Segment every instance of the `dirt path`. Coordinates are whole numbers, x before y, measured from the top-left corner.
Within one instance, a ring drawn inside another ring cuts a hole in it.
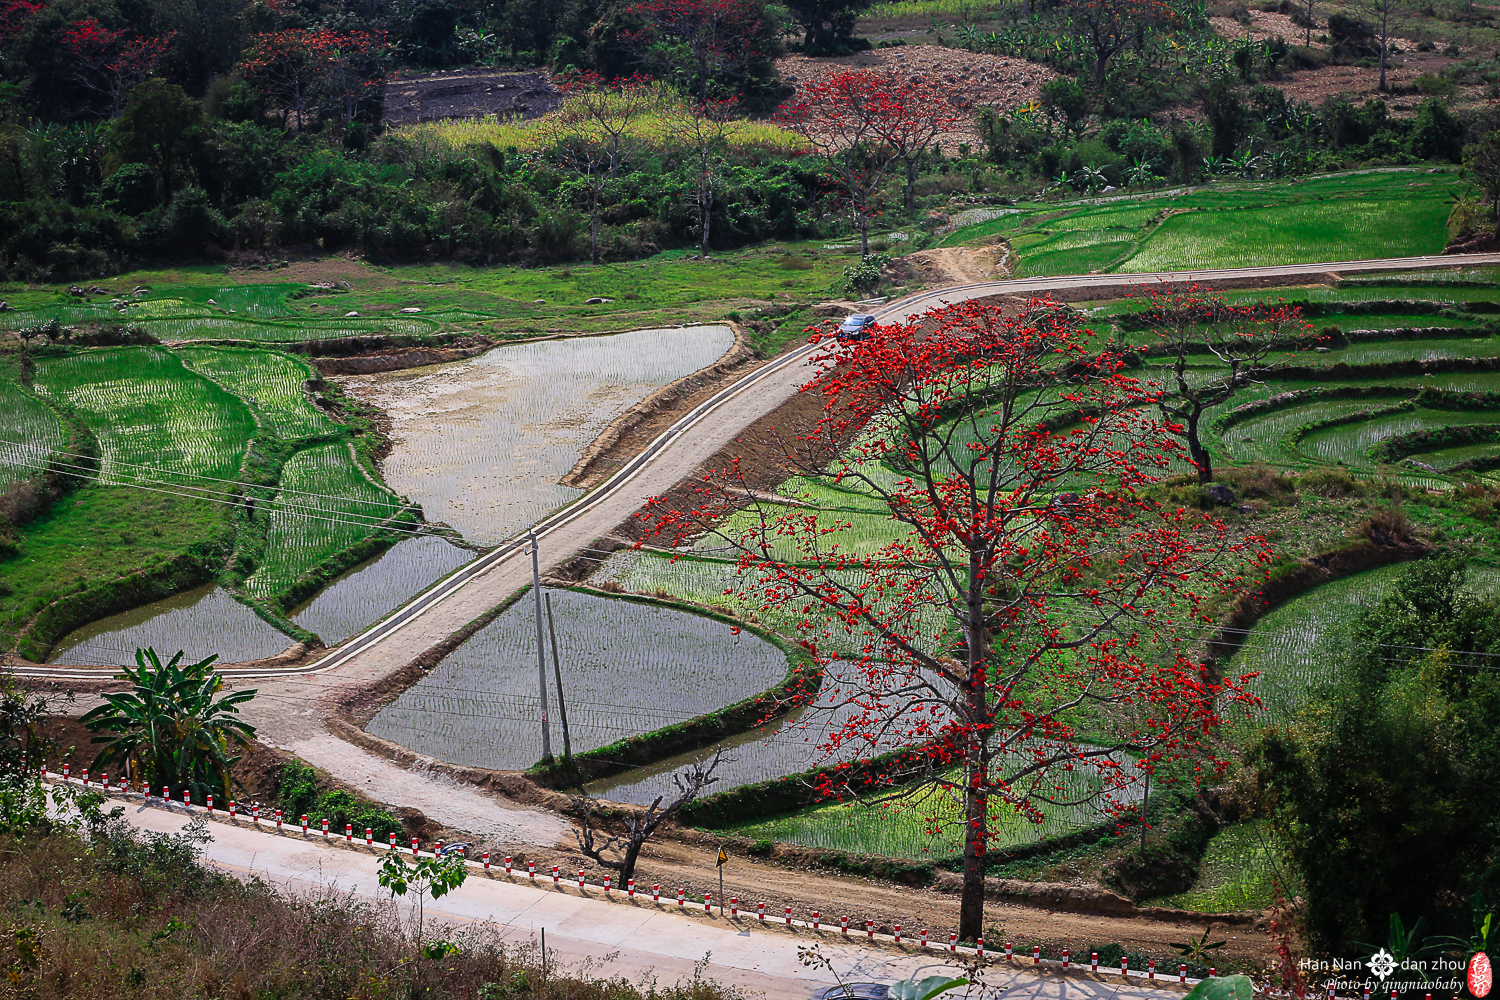
[[[904,259],[919,270],[924,285],[934,287],[997,280],[1009,277],[1011,270],[1012,256],[1008,246],[1002,241],[982,246],[965,246],[930,249],[911,254]]]

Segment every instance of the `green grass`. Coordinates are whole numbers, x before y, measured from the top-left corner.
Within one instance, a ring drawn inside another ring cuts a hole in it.
[[[1275,849],[1269,839],[1270,833],[1263,820],[1235,824],[1222,829],[1210,840],[1193,887],[1185,892],[1149,900],[1149,904],[1190,910],[1211,914],[1268,908],[1278,902],[1275,881]]]
[[[1054,205],[1028,204],[1022,212],[961,228],[943,240],[946,246],[1004,237],[1016,248],[1024,275],[1078,273],[1094,270],[1130,272],[1298,263],[1439,253],[1446,240],[1445,224],[1456,179],[1451,172],[1428,175],[1419,169],[1315,177],[1294,183],[1218,181],[1183,194],[1122,196],[1119,200],[1075,200]]]
[[[402,502],[387,490],[375,484],[358,464],[349,442],[342,440],[319,445],[296,453],[283,467],[277,498],[256,516],[270,520],[260,565],[246,582],[246,592],[272,605],[294,583],[332,557],[375,534],[375,525],[401,511]]]
[[[948,792],[930,786],[915,794],[911,801],[872,806],[854,801],[815,806],[763,820],[729,826],[723,832],[756,840],[765,839],[888,857],[945,859],[961,855],[964,823],[961,803]],[[992,849],[998,850],[1064,834],[1102,822],[1105,817],[1091,805],[1049,807],[1039,825],[1003,806],[991,814]],[[1081,790],[1088,778],[1068,776],[1069,783]]]
[[[210,379],[245,402],[265,430],[277,438],[292,439],[340,432],[341,426],[312,403],[307,390],[308,381],[318,377],[316,370],[300,358],[268,350],[214,347],[182,347],[175,351],[191,369]]]

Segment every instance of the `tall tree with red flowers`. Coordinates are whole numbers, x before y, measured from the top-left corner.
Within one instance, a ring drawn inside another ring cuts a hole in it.
[[[1163,0],[1069,0],[1063,6],[1070,16],[1076,31],[1092,49],[1095,58],[1094,83],[1103,84],[1108,60],[1134,41],[1145,31],[1151,28],[1175,24],[1180,21],[1180,16],[1171,5]]]
[[[305,29],[286,29],[252,36],[239,66],[244,78],[266,98],[268,106],[281,113],[284,124],[302,126],[310,110],[315,104],[317,83],[326,71],[327,48],[324,33]]]
[[[12,36],[19,32],[24,22],[32,15],[46,9],[46,4],[29,0],[0,0],[0,47],[8,42]]]
[[[877,107],[879,114],[876,124],[879,135],[906,168],[905,209],[908,214],[915,213],[915,184],[921,155],[947,134],[964,118],[952,103],[949,90],[937,83],[932,75],[919,79],[883,73],[884,99]]]
[[[634,51],[640,59],[659,71],[677,70],[686,74],[691,91],[701,102],[707,100],[710,80],[718,76],[742,77],[755,63],[771,58],[768,44],[774,36],[763,5],[755,0],[643,0],[626,9],[625,16],[639,22],[643,27],[620,34],[620,41]]]
[[[1154,377],[1160,381],[1159,409],[1171,430],[1181,438],[1203,484],[1211,483],[1214,477],[1211,454],[1201,440],[1202,423],[1208,411],[1229,401],[1239,390],[1264,380],[1275,361],[1281,364],[1313,344],[1318,338],[1297,307],[1280,304],[1231,305],[1215,290],[1196,285],[1181,291],[1152,288],[1131,295],[1146,301],[1137,321],[1145,326],[1149,339],[1138,345],[1144,354],[1164,358]],[[1212,367],[1205,372],[1204,361],[1212,358]]]
[[[934,832],[945,822],[946,801],[961,809],[964,872],[959,934],[967,940],[982,935],[986,855],[1004,819],[1092,801],[1103,816],[1131,814],[1138,784],[1173,759],[1213,760],[1207,741],[1226,706],[1251,702],[1242,678],[1226,681],[1188,655],[1218,596],[1262,577],[1269,555],[1260,539],[1234,539],[1212,514],[1165,504],[1150,490],[1167,472],[1181,445],[1155,418],[1156,391],[1128,374],[1123,356],[1049,302],[1034,302],[1022,316],[968,302],[877,329],[871,338],[815,358],[818,373],[802,390],[823,400],[817,427],[785,443],[790,505],[756,502],[735,467],[700,484],[698,507],[682,511],[657,500],[642,514],[673,545],[706,531],[737,554],[741,598],[794,612],[802,644],[825,665],[841,661],[824,682],[838,689],[818,699],[847,711],[822,749],[845,762],[824,772],[823,793],[919,809]],[[883,514],[897,530],[895,542],[873,543],[852,533],[850,509]]]
[[[861,235],[862,254],[869,254],[869,220],[875,213],[873,198],[883,185],[898,154],[891,144],[892,125],[901,115],[897,101],[892,94],[888,76],[870,71],[851,70],[833,73],[808,84],[794,103],[781,107],[777,120],[804,137],[824,160],[831,180],[844,195],[853,226]]]
[[[154,38],[133,35],[122,29],[104,28],[97,19],[88,18],[72,23],[63,34],[62,45],[76,62],[74,77],[83,86],[104,96],[112,118],[120,115],[130,90],[145,80],[165,56],[176,33]]]

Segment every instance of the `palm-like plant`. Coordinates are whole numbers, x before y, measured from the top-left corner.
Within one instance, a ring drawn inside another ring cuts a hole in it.
[[[122,678],[133,683],[129,691],[104,695],[106,703],[85,714],[80,721],[94,734],[93,742],[103,746],[93,765],[103,769],[115,764],[127,769],[131,777],[155,785],[171,786],[174,794],[186,787],[198,799],[215,790],[229,798],[229,770],[240,757],[229,755],[231,745],[242,746],[256,734],[253,726],[237,718],[238,706],[254,698],[256,690],[237,691],[220,698],[224,678],[210,669],[217,655],[183,666],[181,650],[164,665],[153,648],[136,650],[136,668],[125,667]]]

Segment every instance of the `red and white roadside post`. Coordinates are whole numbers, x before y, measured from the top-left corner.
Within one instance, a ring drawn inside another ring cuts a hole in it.
[[[325,817],[321,819],[321,830],[323,838],[326,840],[328,836],[329,823],[328,819]]]
[[[229,812],[231,820],[236,819],[237,809],[237,802],[231,798],[229,805]],[[147,790],[147,795],[149,798],[149,787]]]
[[[653,902],[659,902],[659,884],[653,884],[652,887]]]
[[[560,885],[560,866],[554,865],[552,868],[552,876],[554,885]]]
[[[482,857],[483,869],[487,874],[490,870],[490,852],[483,852]]]
[[[1186,971],[1187,967],[1185,963],[1181,963],[1179,970],[1179,985],[1185,985],[1186,981]]]
[[[848,932],[848,916],[841,916],[841,933],[846,936]]]
[[[685,906],[685,890],[679,887],[678,894],[678,899],[677,901],[680,908]]]
[[[982,937],[980,938],[976,938],[976,958],[982,961],[984,954],[984,945]]]
[[[1098,972],[1098,952],[1091,952],[1091,970],[1094,974]]]
[[[711,913],[711,893],[704,893],[704,913]]]
[[[373,828],[366,828],[365,834],[367,843],[367,848],[373,848]]]
[[[417,837],[413,837],[411,840],[411,853],[414,858],[419,854],[419,841]]]
[[[765,923],[765,903],[761,901],[758,905],[758,909],[757,918],[760,923]]]
[[[351,824],[346,823],[346,843],[352,843],[353,828]]]
[[[1148,980],[1155,981],[1155,962],[1154,958],[1148,960]]]
[[[867,919],[866,921],[867,939],[873,940],[874,928],[873,920]]]
[[[894,941],[897,945],[901,943],[901,924],[894,924]]]
[[[635,883],[633,877],[627,881],[627,894],[628,898],[633,899],[635,892]]]
[[[1064,970],[1070,969],[1070,949],[1064,948],[1062,955],[1062,966]]]
[[[956,943],[957,937],[956,932],[950,932],[950,953],[956,953]]]
[[[928,932],[926,928],[921,929],[921,946],[924,950],[928,945]]]
[[[305,813],[301,817],[301,825],[302,833],[305,837],[308,834],[309,818]]]
[[[788,904],[785,908],[785,925],[790,926],[792,922],[792,907]]]
[[[1129,977],[1129,962],[1128,955],[1122,955],[1120,968],[1122,975],[1127,981]]]
[[[730,898],[730,908],[731,918],[737,918],[737,898]]]
[[[1037,966],[1040,962],[1040,944],[1034,944],[1033,949],[1033,964]]]
[[[813,913],[813,928],[816,932],[819,928],[820,922],[820,912],[815,910]]]

